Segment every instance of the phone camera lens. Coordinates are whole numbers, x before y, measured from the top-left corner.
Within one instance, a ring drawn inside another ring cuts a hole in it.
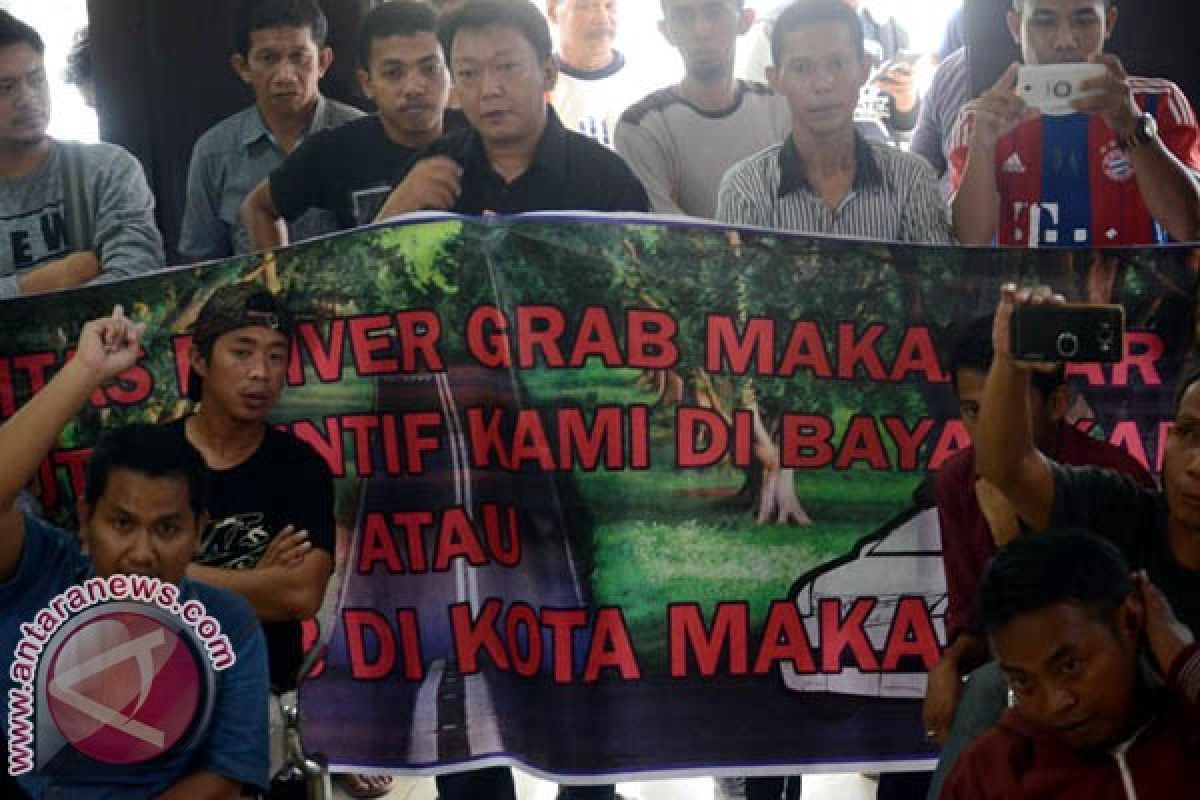
[[[1069,81],[1061,80],[1053,84],[1052,93],[1056,98],[1066,98],[1071,96],[1072,92],[1072,85]]]
[[[1059,357],[1070,359],[1078,353],[1079,347],[1079,342],[1077,337],[1074,333],[1068,332],[1063,332],[1059,334],[1056,343]]]

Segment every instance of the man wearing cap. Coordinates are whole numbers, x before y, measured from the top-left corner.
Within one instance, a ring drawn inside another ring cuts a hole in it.
[[[202,535],[200,547],[187,572],[190,578],[235,592],[250,602],[264,626],[272,690],[278,694],[294,690],[303,656],[301,621],[314,615],[320,607],[333,564],[334,520],[332,476],[329,467],[308,445],[266,423],[284,387],[293,323],[281,301],[257,284],[239,284],[218,289],[199,313],[189,354],[188,397],[201,403],[197,411],[171,423],[169,428],[196,448],[207,465],[211,482],[210,523]],[[272,748],[273,775],[280,749]]]

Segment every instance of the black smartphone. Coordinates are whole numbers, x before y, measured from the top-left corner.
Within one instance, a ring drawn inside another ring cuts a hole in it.
[[[1124,308],[1119,305],[1066,304],[1062,305],[1028,305],[1016,307],[1011,318],[1010,331],[1010,348],[1014,358],[1022,360],[1056,362],[1112,363],[1122,361],[1124,354]]]

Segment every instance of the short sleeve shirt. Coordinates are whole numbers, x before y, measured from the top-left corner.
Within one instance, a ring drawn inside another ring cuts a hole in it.
[[[312,209],[320,209],[333,213],[338,229],[347,230],[372,223],[393,188],[403,180],[420,150],[397,144],[389,139],[379,115],[372,115],[349,122],[337,128],[318,132],[301,144],[270,176],[272,198],[280,214],[291,223]],[[459,111],[449,111],[445,116],[444,130],[450,132],[464,128],[467,124]]]
[[[1090,467],[1069,467],[1052,463],[1055,485],[1052,524],[1056,527],[1081,527],[1109,539],[1120,549],[1132,569],[1145,569],[1150,578],[1167,597],[1179,619],[1193,631],[1200,630],[1200,573],[1186,569],[1177,562],[1170,550],[1167,537],[1168,511],[1165,494],[1159,490],[1140,488],[1127,478],[1107,470]]]
[[[307,531],[312,545],[333,557],[335,547],[333,483],[329,467],[309,445],[289,434],[269,427],[261,445],[245,462],[227,470],[210,470],[209,503],[210,524],[203,534],[195,564],[226,569],[253,569],[271,542],[288,524]],[[301,621],[264,622],[272,686],[281,691],[294,687],[303,655]],[[171,423],[170,429],[186,441],[186,417]]]
[[[950,640],[963,631],[976,630],[975,607],[979,585],[987,565],[996,552],[995,540],[974,492],[977,479],[974,448],[970,447],[954,455],[945,463],[934,479],[934,490],[942,536],[942,551],[947,581],[948,603],[946,616],[947,636]],[[1153,488],[1154,479],[1142,465],[1125,451],[1062,422],[1049,456],[1061,464],[1102,467],[1130,477],[1139,487]]]

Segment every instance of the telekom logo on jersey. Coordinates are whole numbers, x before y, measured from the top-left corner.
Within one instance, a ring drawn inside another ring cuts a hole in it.
[[[1060,218],[1060,204],[1056,202],[1037,203],[1013,202],[1014,237],[1019,240],[1028,235],[1027,243],[1031,248],[1040,245],[1076,245],[1089,242],[1090,232],[1087,228],[1075,228],[1071,233],[1071,239],[1064,239],[1058,229]],[[1116,229],[1111,229],[1104,234],[1111,240],[1118,236]]]

